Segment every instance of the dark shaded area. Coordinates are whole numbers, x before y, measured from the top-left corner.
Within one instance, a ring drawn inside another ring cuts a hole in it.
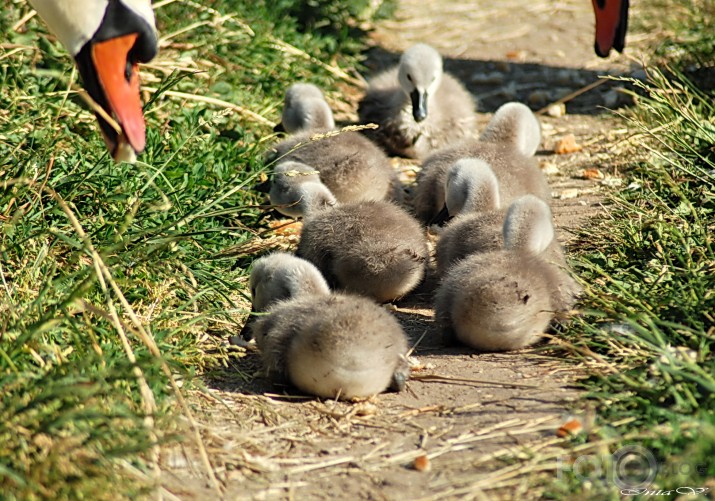
[[[493,112],[504,103],[512,101],[523,102],[536,111],[606,76],[605,72],[574,68],[552,66],[544,64],[483,60],[444,58],[444,69],[458,78],[477,99],[479,112]],[[602,113],[604,108],[614,108],[630,104],[632,99],[625,94],[614,91],[618,87],[622,88],[626,86],[626,82],[609,81],[568,101],[566,105],[568,114],[583,114],[590,115]],[[365,65],[367,69],[365,76],[368,80],[376,74],[399,63],[400,54],[388,51],[379,46],[368,50]]]

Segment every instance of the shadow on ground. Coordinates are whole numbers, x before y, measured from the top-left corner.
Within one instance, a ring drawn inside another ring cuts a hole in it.
[[[527,104],[536,111],[585,87],[596,82],[604,76],[608,76],[609,72],[525,62],[464,59],[444,57],[444,70],[455,75],[477,99],[479,112],[493,112],[504,103],[511,101],[519,101]],[[604,107],[612,108],[629,103],[631,98],[616,89],[627,87],[624,82],[609,80],[586,92],[568,101],[567,108],[570,114],[596,115],[604,112]],[[389,51],[379,47],[374,47],[367,52],[366,69],[366,79],[398,63],[401,54]],[[615,77],[622,75],[615,73],[609,73]]]

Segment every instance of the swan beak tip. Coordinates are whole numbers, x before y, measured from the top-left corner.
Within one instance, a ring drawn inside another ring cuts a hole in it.
[[[111,138],[105,135],[105,139],[116,160],[136,159],[136,154],[144,149],[146,142],[146,128],[141,103],[138,70],[137,65],[128,63],[128,55],[137,38],[137,33],[130,34],[95,43],[92,49],[92,58],[97,76],[109,108],[107,112],[114,115],[121,128],[121,132],[117,132],[117,137]]]

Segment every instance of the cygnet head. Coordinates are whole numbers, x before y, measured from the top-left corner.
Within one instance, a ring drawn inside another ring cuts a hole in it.
[[[398,76],[400,85],[406,94],[410,97],[412,104],[412,113],[415,121],[420,122],[427,118],[429,97],[435,94],[440,84],[443,73],[443,63],[440,54],[431,46],[424,44],[416,44],[403,53],[399,65]]]
[[[338,202],[331,191],[321,182],[318,171],[308,165],[294,161],[284,161],[275,166],[273,179],[269,193],[269,200],[280,213],[296,218],[306,216],[312,212],[335,206]]]
[[[271,306],[279,301],[312,295],[329,295],[330,291],[328,284],[318,269],[311,263],[294,255],[282,252],[276,252],[257,259],[253,264],[249,281],[252,303],[251,312],[264,312]],[[251,315],[241,331],[241,336],[248,341],[252,338],[252,325],[257,317]]]
[[[517,199],[510,205],[504,222],[503,231],[505,249],[510,250],[523,251],[534,255],[538,255],[545,251],[552,243],[555,236],[551,211],[547,203],[533,195],[526,195]]]
[[[516,102],[511,102],[503,105],[499,108],[481,135],[480,140],[485,141],[511,144],[521,153],[526,156],[534,156],[541,142],[541,129],[539,121],[534,114],[526,105]]]
[[[498,209],[500,204],[498,181],[490,165],[484,161],[476,158],[463,158],[454,163],[448,170],[445,186],[445,204],[450,217],[466,212],[478,212]]]
[[[249,281],[254,311],[264,311],[271,305],[278,301],[308,295],[326,295],[330,293],[328,284],[318,269],[311,263],[292,254],[281,252],[277,252],[261,257],[254,262]]]
[[[292,134],[298,132],[322,129],[333,129],[335,125],[333,114],[320,89],[313,84],[298,83],[292,85],[286,93],[282,118],[282,126],[285,131]]]

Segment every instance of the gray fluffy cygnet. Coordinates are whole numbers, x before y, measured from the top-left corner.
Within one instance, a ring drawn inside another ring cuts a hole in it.
[[[273,147],[267,157],[267,162],[295,161],[308,165],[318,172],[321,180],[341,203],[365,200],[381,200],[386,199],[401,202],[403,197],[402,186],[390,160],[381,149],[361,133],[354,131],[336,131],[332,113],[320,90],[311,84],[293,84],[286,94],[283,122],[285,129],[293,134]]]
[[[408,49],[401,57],[399,65],[371,79],[365,95],[359,104],[358,113],[362,124],[375,123],[380,127],[373,131],[365,131],[367,135],[391,154],[414,158],[423,158],[438,149],[472,136],[476,128],[475,100],[459,81],[443,71],[443,63],[440,54],[427,44],[416,44]]]
[[[519,349],[536,342],[552,320],[555,312],[569,310],[580,290],[566,270],[558,263],[550,262],[547,251],[555,238],[550,210],[544,202],[533,196],[525,196],[514,201],[510,206],[503,224],[503,247],[496,250],[469,254],[448,269],[435,295],[436,317],[447,339],[455,338],[464,344],[482,351],[498,351]]]
[[[427,158],[418,177],[414,203],[417,218],[426,223],[430,223],[445,208],[445,187],[450,171],[457,164],[462,164],[465,159],[479,160],[489,165],[498,181],[500,202],[506,206],[517,197],[527,194],[532,194],[546,201],[550,200],[551,196],[547,181],[540,169],[534,155],[541,139],[540,126],[535,116],[525,105],[518,103],[507,103],[498,110],[479,139],[469,139],[443,149]],[[466,173],[463,178],[468,179]]]
[[[258,259],[254,264],[250,277],[253,311],[267,311],[266,315],[253,318],[248,327],[260,350],[266,373],[274,379],[286,380],[302,391],[325,398],[353,398],[368,397],[389,389],[402,390],[409,375],[409,366],[406,359],[407,340],[397,320],[383,308],[362,297],[344,294],[332,294],[318,269],[303,259],[286,253],[278,252]]]
[[[337,288],[369,297],[378,302],[386,302],[399,299],[417,286],[422,279],[429,256],[425,232],[414,218],[404,210],[389,202],[375,201],[341,205],[313,214],[305,220],[297,253],[317,266],[333,288]]]

